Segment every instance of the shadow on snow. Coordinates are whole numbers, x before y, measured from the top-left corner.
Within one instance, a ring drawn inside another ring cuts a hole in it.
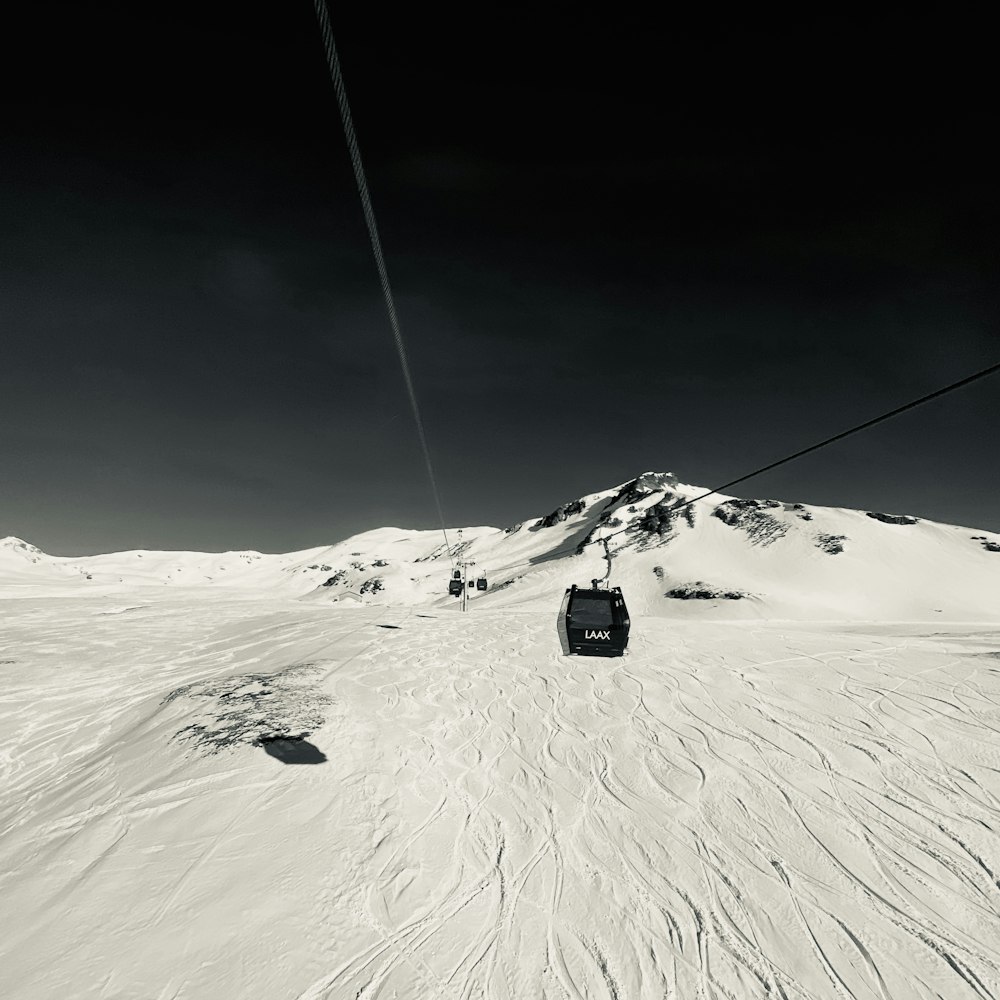
[[[274,736],[272,737],[262,737],[255,742],[269,755],[286,765],[305,764],[318,764],[326,762],[328,758],[315,746],[300,736]]]

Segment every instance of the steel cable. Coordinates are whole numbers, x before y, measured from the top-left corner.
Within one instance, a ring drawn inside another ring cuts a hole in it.
[[[807,454],[925,403],[942,395],[967,385],[977,380],[1000,371],[1000,362],[962,379],[839,433],[785,457],[669,508],[671,514],[721,491]],[[604,544],[609,564],[608,576],[610,576],[610,553],[606,544],[609,539],[635,529],[632,524],[608,534],[588,538],[574,546],[556,550],[546,556],[547,560],[572,551],[579,552],[583,546],[598,543]],[[502,568],[499,572],[507,572],[530,564],[530,561],[510,564]]]
[[[325,0],[313,0],[321,30],[330,74],[335,89],[349,151],[389,318],[439,519],[450,561],[453,561],[433,466],[397,315],[364,169],[362,162]]]

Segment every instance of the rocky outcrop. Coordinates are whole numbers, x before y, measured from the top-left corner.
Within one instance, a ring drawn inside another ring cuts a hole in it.
[[[730,526],[745,531],[752,544],[763,546],[772,544],[788,532],[789,527],[767,512],[767,508],[780,507],[779,503],[772,501],[734,499],[725,502],[714,509],[712,515]]]
[[[1000,552],[1000,543],[990,540],[985,536],[969,536],[972,540],[980,542],[984,550],[991,552]]]
[[[688,504],[679,510],[673,509],[678,500],[670,500],[664,499],[648,508],[638,524],[641,529],[648,533],[658,535],[661,539],[671,535],[679,520],[683,520],[690,527],[694,527],[695,517],[693,505]]]
[[[187,716],[194,719],[171,737],[205,753],[213,754],[247,745],[260,745],[269,738],[302,739],[324,724],[327,708],[334,699],[321,689],[322,667],[312,663],[290,665],[279,672],[242,674],[215,680],[199,681],[173,690],[164,699],[165,704],[179,699],[188,709]]]
[[[815,543],[816,547],[829,554],[841,554],[844,550],[844,542],[848,540],[846,535],[819,534],[816,538]]]
[[[609,506],[616,506],[635,503],[658,492],[666,491],[677,485],[677,478],[671,473],[664,473],[646,472],[623,486],[619,492],[612,500]]]
[[[695,582],[678,586],[666,592],[664,596],[668,598],[684,600],[739,600],[751,596],[745,592],[717,589],[701,581]]]
[[[875,512],[865,512],[868,517],[886,524],[899,525],[913,525],[918,523],[918,519],[908,515],[897,515]]]
[[[559,506],[555,510],[538,521],[535,526],[537,528],[550,527],[556,524],[564,521],[570,516],[583,512],[586,506],[585,502],[581,498],[564,505]]]

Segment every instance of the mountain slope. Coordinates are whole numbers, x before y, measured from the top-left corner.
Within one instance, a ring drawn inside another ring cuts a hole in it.
[[[604,539],[611,557],[612,583],[623,587],[632,613],[675,617],[994,620],[1000,616],[1000,535],[898,515],[713,495],[699,500],[703,488],[681,484],[671,474],[648,472],[627,483],[568,502],[547,515],[505,529],[478,527],[449,531],[453,558],[475,562],[470,574],[487,573],[490,590],[469,592],[477,607],[521,606],[526,609],[552,606],[570,583],[586,584],[607,574]],[[380,527],[334,544],[276,556],[253,552],[202,553],[133,551],[88,557],[52,557],[13,537],[0,541],[0,596],[92,593],[141,593],[151,597],[165,588],[292,597],[318,603],[457,606],[446,590],[452,564],[440,532]]]

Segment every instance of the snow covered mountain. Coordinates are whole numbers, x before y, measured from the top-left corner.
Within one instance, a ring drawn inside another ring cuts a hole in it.
[[[622,585],[633,613],[669,617],[942,620],[994,620],[1000,613],[1000,535],[901,515],[713,495],[676,509],[706,489],[679,483],[673,474],[648,472],[629,482],[564,503],[548,514],[507,528],[475,527],[449,531],[451,558],[475,561],[474,573],[488,575],[489,590],[469,592],[479,608],[516,605],[537,610],[557,602],[565,586],[605,577],[608,567],[602,539],[607,539],[613,585]],[[16,537],[0,540],[0,596],[141,593],[151,597],[166,587],[291,597],[318,603],[456,606],[446,591],[452,565],[441,532],[381,527],[328,546],[284,554],[131,551],[88,557],[52,557]]]
[[[491,590],[473,591],[470,615],[446,591],[451,566],[440,533],[381,528],[330,546],[290,554],[137,552],[59,559],[11,537],[0,542],[0,900],[0,992],[5,1000],[168,1000],[510,1000],[692,998],[696,1000],[986,1000],[1000,996],[1000,536],[899,516],[714,496],[677,508],[703,491],[651,472],[508,529],[465,528],[460,555],[488,571]],[[634,618],[627,656],[613,659],[563,656],[555,624],[563,586],[605,573],[604,537]]]

